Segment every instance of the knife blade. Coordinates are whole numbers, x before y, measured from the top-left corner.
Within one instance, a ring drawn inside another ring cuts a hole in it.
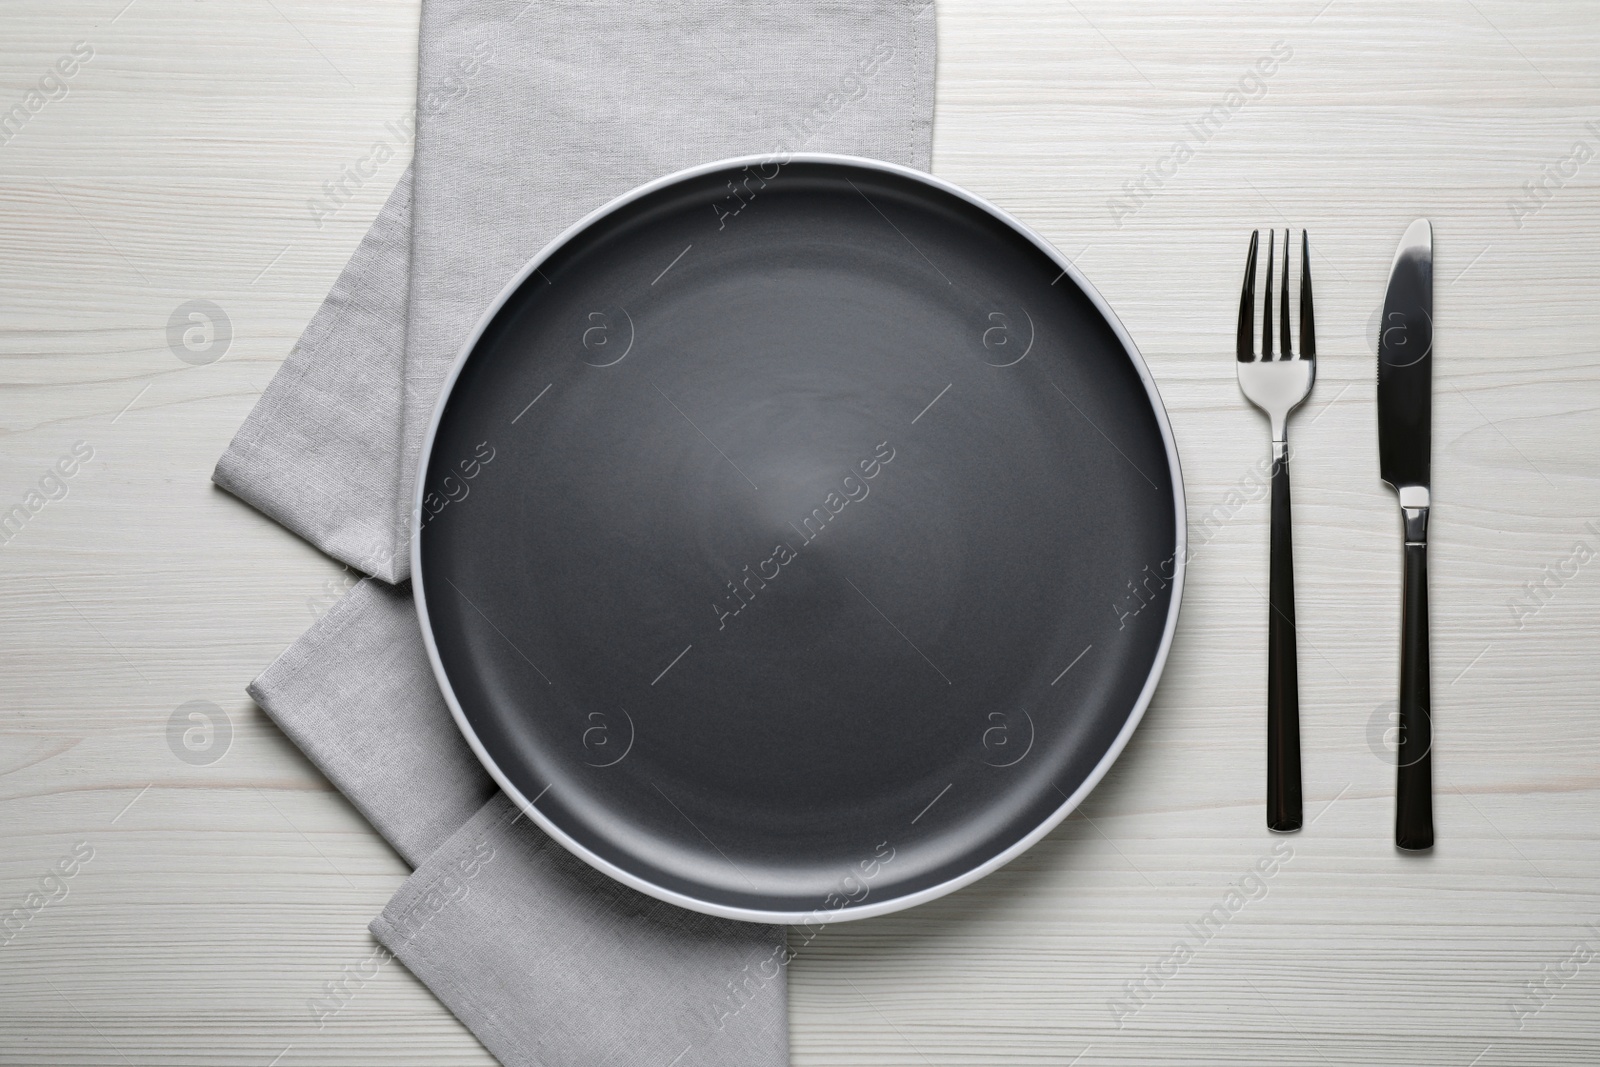
[[[1409,225],[1394,257],[1384,303],[1378,347],[1378,405],[1381,478],[1398,491],[1411,486],[1426,490],[1430,483],[1433,277],[1431,224],[1421,218]]]
[[[1380,477],[1398,492],[1404,541],[1395,842],[1403,850],[1425,850],[1434,845],[1431,793],[1431,683],[1429,660],[1427,541],[1431,478],[1431,407],[1433,348],[1433,258],[1431,224],[1422,218],[1409,225],[1394,257],[1380,325],[1377,393]]]

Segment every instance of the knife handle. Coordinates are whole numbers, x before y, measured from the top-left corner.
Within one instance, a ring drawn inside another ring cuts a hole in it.
[[[1403,850],[1425,850],[1434,846],[1431,785],[1431,698],[1426,526],[1426,509],[1406,509],[1407,538],[1404,550],[1404,563],[1401,661],[1399,703],[1395,844]],[[1420,510],[1420,517],[1409,514]],[[1413,538],[1420,528],[1420,537]]]
[[[1286,442],[1275,442],[1271,484],[1270,577],[1269,592],[1267,762],[1267,823],[1271,830],[1285,832],[1300,830],[1303,821],[1298,702],[1297,654],[1288,450]]]

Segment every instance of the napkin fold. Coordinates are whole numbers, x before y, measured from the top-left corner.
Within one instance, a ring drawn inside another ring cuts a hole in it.
[[[410,592],[369,579],[360,582],[246,689],[251,697],[413,868],[417,867],[499,792],[458,730],[433,677]]]
[[[737,155],[823,151],[876,157],[925,169],[930,164],[935,18],[931,0],[710,0],[654,5],[621,0],[423,0],[414,163],[215,469],[214,481],[340,561],[380,581],[364,580],[256,680],[249,693],[416,870],[371,929],[505,1064],[765,1065],[787,1063],[783,930],[692,914],[618,885],[557,847],[498,793],[456,730],[433,678],[408,590],[409,528],[417,455],[444,377],[484,308],[525,263],[571,222],[642,182],[694,164]]]
[[[685,1067],[692,1064],[763,1065],[788,1063],[783,929],[721,920],[684,911],[609,880],[536,830],[509,799],[499,793],[419,868],[370,927],[371,931],[449,1007],[505,1065],[605,1064],[609,1067]]]
[[[406,315],[410,282],[412,169],[408,166],[347,265],[214,469],[212,481],[336,559],[365,574],[395,581],[396,540],[392,514],[401,494],[398,465]]]

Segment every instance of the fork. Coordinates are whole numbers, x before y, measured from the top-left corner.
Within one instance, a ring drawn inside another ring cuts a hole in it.
[[[1269,232],[1261,353],[1257,355],[1254,344],[1254,287],[1260,232],[1252,231],[1243,283],[1237,334],[1237,377],[1242,393],[1270,419],[1272,442],[1270,565],[1268,656],[1268,721],[1267,820],[1270,830],[1285,832],[1300,830],[1303,822],[1296,637],[1287,425],[1288,415],[1308,397],[1315,378],[1315,344],[1308,236],[1302,231],[1299,314],[1300,352],[1296,358],[1291,344],[1289,283],[1290,231],[1286,229],[1280,316],[1281,356],[1273,357],[1273,230]]]

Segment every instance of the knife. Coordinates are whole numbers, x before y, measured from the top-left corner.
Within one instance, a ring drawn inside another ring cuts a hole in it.
[[[1431,785],[1431,703],[1427,571],[1427,530],[1430,502],[1433,270],[1431,224],[1420,218],[1408,227],[1393,260],[1379,330],[1377,380],[1378,429],[1381,478],[1398,493],[1404,536],[1404,561],[1395,842],[1403,850],[1426,850],[1434,844]]]

